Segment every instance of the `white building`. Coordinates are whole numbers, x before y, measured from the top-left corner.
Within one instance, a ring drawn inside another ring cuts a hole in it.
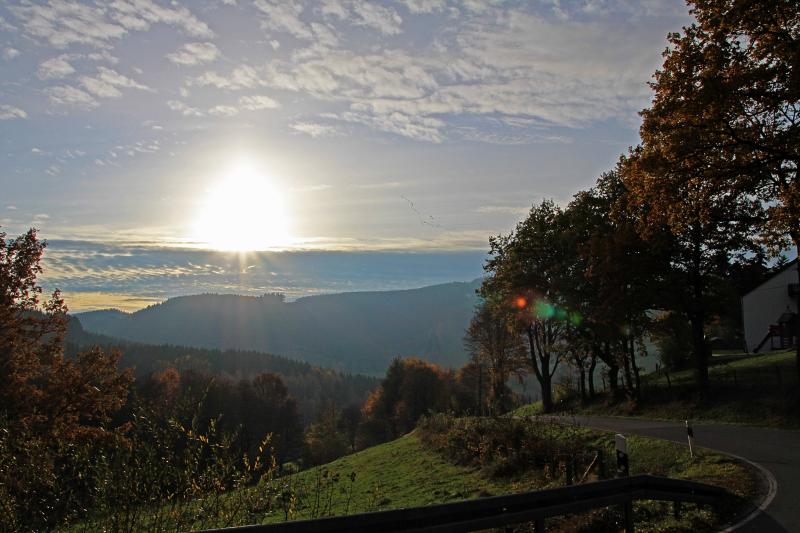
[[[757,287],[742,298],[742,310],[746,348],[748,352],[760,352],[792,346],[797,342],[796,333],[798,285],[797,259],[786,265],[783,269]]]

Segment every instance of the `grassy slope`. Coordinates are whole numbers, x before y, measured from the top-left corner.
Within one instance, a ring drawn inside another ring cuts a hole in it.
[[[800,392],[797,383],[794,350],[753,355],[737,354],[714,355],[710,368],[711,392],[708,398],[701,398],[694,389],[694,377],[691,370],[670,373],[669,378],[663,373],[643,375],[643,398],[636,406],[623,402],[609,404],[602,393],[596,401],[584,406],[574,399],[558,403],[558,411],[565,412],[606,416],[639,416],[649,418],[680,420],[690,419],[789,428],[800,428]],[[522,415],[538,414],[541,410],[540,402],[521,407],[515,414]]]
[[[329,514],[333,515],[418,506],[515,492],[530,486],[515,480],[487,477],[478,468],[455,465],[423,445],[413,433],[390,442],[369,448],[360,452],[341,458],[325,465],[301,472],[292,476],[291,484],[310,493],[299,506],[296,518],[308,518],[320,513],[314,511],[316,486],[327,487],[327,482],[323,477],[327,471],[329,480],[334,473],[340,476],[333,493]],[[284,517],[272,516],[267,521],[280,520]],[[355,480],[351,482],[349,475],[355,471]]]
[[[563,484],[563,478],[550,478],[539,472],[522,472],[512,477],[498,477],[481,468],[453,464],[449,458],[425,446],[414,432],[396,440],[344,457],[325,465],[271,481],[266,485],[245,489],[190,503],[184,511],[199,518],[183,522],[182,530],[281,522],[287,518],[278,495],[274,505],[253,504],[256,494],[299,494],[291,519],[304,519],[424,505],[519,492]],[[757,492],[756,475],[749,468],[724,455],[702,451],[691,461],[684,445],[635,436],[628,439],[631,474],[646,473],[696,480],[724,487],[741,498],[753,500]],[[637,531],[708,531],[718,529],[720,517],[731,517],[741,511],[741,500],[733,501],[719,514],[689,505],[679,520],[671,518],[668,505],[660,502],[640,502],[636,504]],[[613,434],[580,427],[563,432],[565,437],[578,438],[590,449],[604,448],[607,457],[612,457]],[[548,521],[548,527],[555,531],[575,531],[587,516]],[[215,510],[221,502],[228,509],[244,504],[251,510],[223,519]],[[72,532],[95,531],[105,522],[85,522],[66,529]],[[153,528],[153,520],[146,512],[141,527]]]
[[[562,480],[545,479],[540,473],[523,473],[513,478],[494,477],[479,468],[454,465],[440,454],[429,449],[412,433],[394,441],[365,450],[293,476],[294,486],[304,486],[311,494],[303,499],[294,518],[299,519],[322,515],[334,515],[415,506],[530,490],[563,484]],[[754,499],[758,490],[756,474],[737,461],[718,453],[703,451],[691,461],[685,446],[649,438],[632,436],[628,440],[632,474],[644,473],[696,480],[725,487],[734,494],[746,499]],[[704,529],[703,524],[713,520],[708,511],[694,509],[678,521],[665,517],[666,510],[661,503],[638,504],[637,513],[641,516],[657,513],[658,530]],[[322,497],[323,503],[315,508],[314,486],[326,486],[320,481],[326,471],[329,477],[336,472],[340,477],[328,507],[324,488]],[[612,457],[613,435],[609,433],[582,428],[591,448],[605,448],[607,457]],[[264,522],[283,521],[284,515],[280,512],[274,512],[264,517]],[[356,471],[356,477],[352,485],[347,475]]]

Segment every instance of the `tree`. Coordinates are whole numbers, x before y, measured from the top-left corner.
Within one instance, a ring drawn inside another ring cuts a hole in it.
[[[720,154],[718,165],[705,178],[724,194],[735,198],[758,199],[765,214],[748,220],[777,254],[791,242],[800,252],[800,178],[797,171],[800,160],[800,66],[797,59],[800,46],[800,4],[792,1],[766,2],[722,0],[696,0],[692,4],[697,24],[674,36],[675,48],[670,54],[679,65],[687,50],[700,50],[705,58],[713,58],[690,76],[692,88],[655,87],[657,94],[662,93],[665,101],[673,102],[696,95],[716,95],[709,110],[691,120],[692,128],[702,132],[707,144],[715,146]],[[798,342],[796,356],[798,376],[800,376],[800,342]],[[665,64],[665,72],[671,72],[670,65]]]
[[[74,479],[71,472],[78,471],[116,437],[110,424],[112,415],[124,405],[132,378],[130,371],[118,372],[119,352],[106,353],[98,348],[79,353],[73,359],[64,356],[64,339],[67,327],[66,307],[58,291],[40,305],[42,290],[36,279],[43,270],[40,263],[46,244],[38,239],[36,231],[32,229],[23,235],[7,241],[5,233],[0,232],[0,373],[3,377],[0,381],[0,499],[6,504],[0,520],[0,526],[50,529],[60,520],[80,511],[89,503],[95,480],[90,476]]]
[[[567,289],[570,305],[581,312],[583,327],[591,343],[593,356],[603,361],[609,368],[609,379],[612,396],[618,396],[618,375],[622,369],[626,394],[633,399],[640,395],[639,368],[636,359],[638,353],[644,353],[644,337],[652,326],[652,311],[659,309],[668,298],[665,282],[668,262],[665,245],[668,241],[660,230],[654,230],[646,241],[636,232],[636,225],[642,214],[629,208],[628,199],[629,193],[618,171],[614,170],[601,175],[592,189],[577,193],[565,212],[569,217],[568,232],[574,235],[570,238],[578,252],[578,259],[575,269],[575,283]]]
[[[251,428],[253,435],[260,440],[267,433],[273,433],[272,442],[280,459],[284,459],[287,455],[291,455],[292,450],[298,447],[302,439],[302,428],[296,402],[290,395],[280,376],[273,373],[261,373],[252,380],[252,401],[241,400],[242,420],[246,427]]]
[[[348,445],[347,438],[338,430],[337,423],[339,415],[334,404],[330,402],[322,408],[315,422],[310,425],[305,433],[303,457],[307,465],[317,465],[327,463],[345,455],[348,451]]]
[[[453,391],[452,395],[453,409],[457,414],[470,414],[476,416],[484,416],[488,411],[488,375],[483,363],[479,364],[471,359],[453,375]]]
[[[683,306],[691,321],[699,382],[707,385],[707,348],[703,344],[703,329],[711,315],[707,291],[732,256],[739,252],[753,252],[752,236],[756,233],[778,253],[789,241],[800,244],[800,182],[797,175],[797,163],[800,158],[800,93],[797,68],[798,30],[800,26],[800,6],[795,2],[765,2],[725,0],[700,0],[689,2],[697,22],[670,36],[663,67],[655,74],[653,104],[643,112],[642,145],[629,156],[633,173],[629,183],[640,201],[652,201],[659,224],[666,224],[675,235],[679,250],[677,263],[689,282]],[[800,350],[798,346],[798,373],[800,369]]]
[[[370,396],[365,403],[363,411],[362,432],[362,442],[374,443],[399,436],[413,429],[421,416],[429,411],[440,412],[450,407],[449,375],[436,365],[424,361],[418,358],[395,358],[390,365],[381,384]]]
[[[526,219],[519,223],[511,234],[490,239],[490,258],[484,268],[489,275],[481,287],[482,296],[508,308],[515,308],[515,322],[517,331],[527,340],[528,364],[540,386],[543,408],[547,413],[553,409],[553,390],[552,381],[564,354],[564,345],[568,321],[575,316],[565,305],[566,288],[574,282],[574,252],[565,241],[565,218],[562,210],[551,201],[544,201],[539,205],[533,207]]]
[[[468,327],[465,339],[465,345],[472,358],[472,362],[481,373],[483,366],[488,372],[486,392],[478,391],[478,395],[489,399],[493,414],[501,414],[511,409],[511,392],[507,385],[508,379],[513,376],[523,377],[525,365],[525,348],[515,323],[515,317],[510,307],[501,302],[484,301],[478,307]],[[478,387],[484,387],[482,380],[483,376],[479,375]],[[483,398],[479,398],[479,402],[483,404]]]
[[[352,452],[356,452],[356,444],[358,432],[358,428],[362,420],[362,410],[359,404],[354,403],[347,406],[340,412],[337,424],[339,430],[346,438]]]
[[[38,302],[42,291],[36,280],[42,269],[40,262],[46,244],[38,239],[36,231],[31,230],[18,238],[6,241],[6,233],[0,233],[0,367],[3,377],[0,381],[0,405],[6,418],[12,426],[24,426],[41,434],[59,438],[102,433],[101,427],[125,401],[127,389],[132,380],[130,371],[119,373],[116,368],[119,352],[106,353],[97,348],[78,354],[73,360],[64,357],[64,339],[67,327],[67,309],[57,290],[41,307]]]

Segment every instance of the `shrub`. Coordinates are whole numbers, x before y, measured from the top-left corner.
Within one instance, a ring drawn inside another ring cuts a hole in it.
[[[496,476],[507,476],[535,472],[550,478],[558,478],[565,474],[568,467],[574,472],[578,469],[585,470],[596,454],[591,451],[594,445],[589,434],[574,426],[564,425],[548,419],[490,418],[460,418],[447,414],[435,414],[422,418],[418,426],[420,440],[432,449],[439,451],[459,464],[480,466]]]

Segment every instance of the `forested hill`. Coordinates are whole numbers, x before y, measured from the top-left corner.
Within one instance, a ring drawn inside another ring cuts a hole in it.
[[[349,372],[382,375],[394,356],[419,356],[429,361],[446,366],[461,366],[467,359],[463,346],[463,337],[477,301],[476,292],[481,280],[457,282],[410,290],[348,293],[305,297],[293,302],[286,302],[276,294],[257,297],[209,294],[174,298],[131,314],[113,310],[77,314],[88,331],[151,344],[170,344],[219,349],[254,350],[279,354],[314,364]]]
[[[331,401],[341,409],[349,405],[363,403],[370,391],[378,386],[379,380],[373,377],[341,373],[284,357],[261,352],[237,350],[219,350],[170,345],[150,345],[92,333],[85,330],[77,317],[71,317],[66,340],[66,351],[70,355],[93,346],[100,346],[107,349],[118,348],[123,355],[119,365],[124,368],[133,367],[137,376],[144,376],[167,367],[174,367],[180,370],[192,369],[234,380],[251,379],[262,373],[274,373],[279,375],[298,404],[299,411],[306,421],[312,420],[321,406]]]

